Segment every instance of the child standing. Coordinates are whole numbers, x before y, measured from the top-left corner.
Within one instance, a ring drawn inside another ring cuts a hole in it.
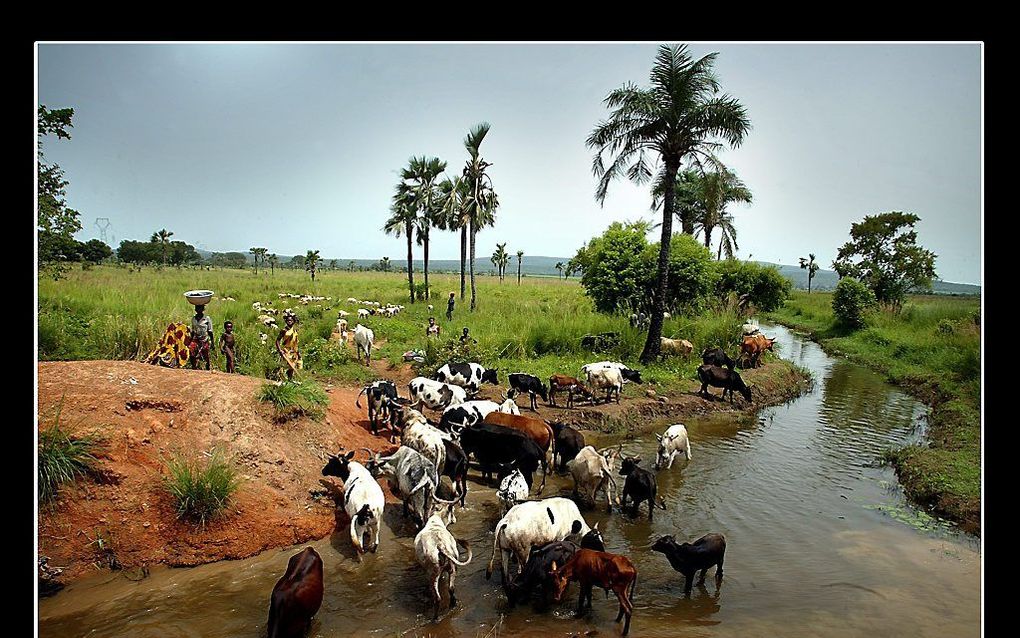
[[[233,333],[233,325],[231,321],[225,321],[224,326],[224,330],[220,340],[220,347],[221,353],[225,355],[226,359],[226,371],[229,373],[235,373],[235,337]]]

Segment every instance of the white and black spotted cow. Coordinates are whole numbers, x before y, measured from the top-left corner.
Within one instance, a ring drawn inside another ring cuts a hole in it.
[[[387,418],[385,413],[388,406],[388,400],[398,398],[397,386],[392,381],[384,380],[378,380],[365,386],[356,399],[356,406],[360,408],[360,398],[361,394],[367,394],[368,406],[368,414],[371,430],[374,435],[378,435],[378,423],[380,419],[386,422]]]
[[[449,432],[472,426],[482,421],[490,413],[496,411],[519,415],[519,409],[510,398],[502,403],[486,400],[467,401],[461,404],[448,407],[444,410],[438,426],[441,430]]]
[[[488,369],[478,363],[448,363],[440,368],[436,374],[436,379],[441,382],[456,385],[466,389],[469,395],[477,394],[482,383],[498,384],[497,368]]]
[[[423,404],[432,409],[444,409],[452,405],[458,405],[463,403],[467,400],[466,390],[461,387],[422,377],[416,377],[408,383],[410,399],[414,408],[418,409]]]

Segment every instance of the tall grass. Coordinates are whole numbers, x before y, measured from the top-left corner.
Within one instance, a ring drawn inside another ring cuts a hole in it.
[[[167,474],[164,478],[164,486],[173,499],[177,517],[199,523],[204,527],[207,522],[222,512],[227,506],[239,486],[240,480],[235,469],[219,450],[214,450],[204,463],[176,454],[166,461]]]
[[[39,431],[38,456],[38,470],[39,500],[44,503],[51,502],[62,486],[97,472],[99,463],[96,454],[104,445],[104,439],[96,434],[74,435],[65,430],[60,423],[62,400],[57,406],[53,424]]]
[[[262,401],[270,403],[275,407],[278,419],[294,416],[307,415],[315,419],[321,419],[324,414],[324,408],[329,402],[328,394],[315,382],[308,380],[302,383],[284,382],[280,384],[268,383],[262,386],[258,393],[258,398]]]

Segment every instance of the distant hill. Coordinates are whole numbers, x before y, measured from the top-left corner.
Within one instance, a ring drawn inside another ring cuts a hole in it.
[[[977,285],[937,281],[933,285],[933,294],[961,295],[980,295],[981,287]],[[757,262],[777,267],[784,276],[791,281],[796,289],[807,290],[807,270],[796,266],[777,264],[766,262]],[[812,290],[833,290],[840,279],[834,271],[821,269],[816,272],[812,282]]]

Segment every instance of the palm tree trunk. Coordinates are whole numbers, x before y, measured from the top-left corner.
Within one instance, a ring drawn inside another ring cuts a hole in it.
[[[710,248],[711,237],[713,226],[706,224],[704,227],[705,233],[704,240],[704,244],[706,248]]]
[[[653,309],[646,342],[640,358],[642,364],[648,364],[654,361],[660,352],[664,310],[667,288],[669,261],[672,233],[672,222],[675,199],[675,189],[667,188],[664,195],[663,210],[663,217],[656,287],[653,292]],[[665,166],[667,183],[674,184],[679,168],[679,163],[667,161]]]
[[[410,298],[410,302],[414,304],[414,282],[413,275],[412,230],[411,222],[406,224],[407,248],[407,256],[408,274]]]
[[[460,298],[462,301],[465,297],[465,282],[467,247],[467,226],[465,225],[461,227],[461,251],[460,255],[461,259],[460,272]]]
[[[721,236],[717,256],[717,261],[721,260],[721,257],[723,245],[723,239]]]
[[[469,259],[470,279],[471,295],[470,310],[474,312],[476,305],[476,289],[474,265],[475,261],[476,237],[476,232],[474,218],[470,222],[470,254]]]
[[[429,281],[428,277],[429,267],[429,228],[426,226],[424,234],[424,275],[425,295],[425,299],[429,300]]]
[[[519,260],[518,269],[518,285],[520,285],[521,281],[521,260]]]

